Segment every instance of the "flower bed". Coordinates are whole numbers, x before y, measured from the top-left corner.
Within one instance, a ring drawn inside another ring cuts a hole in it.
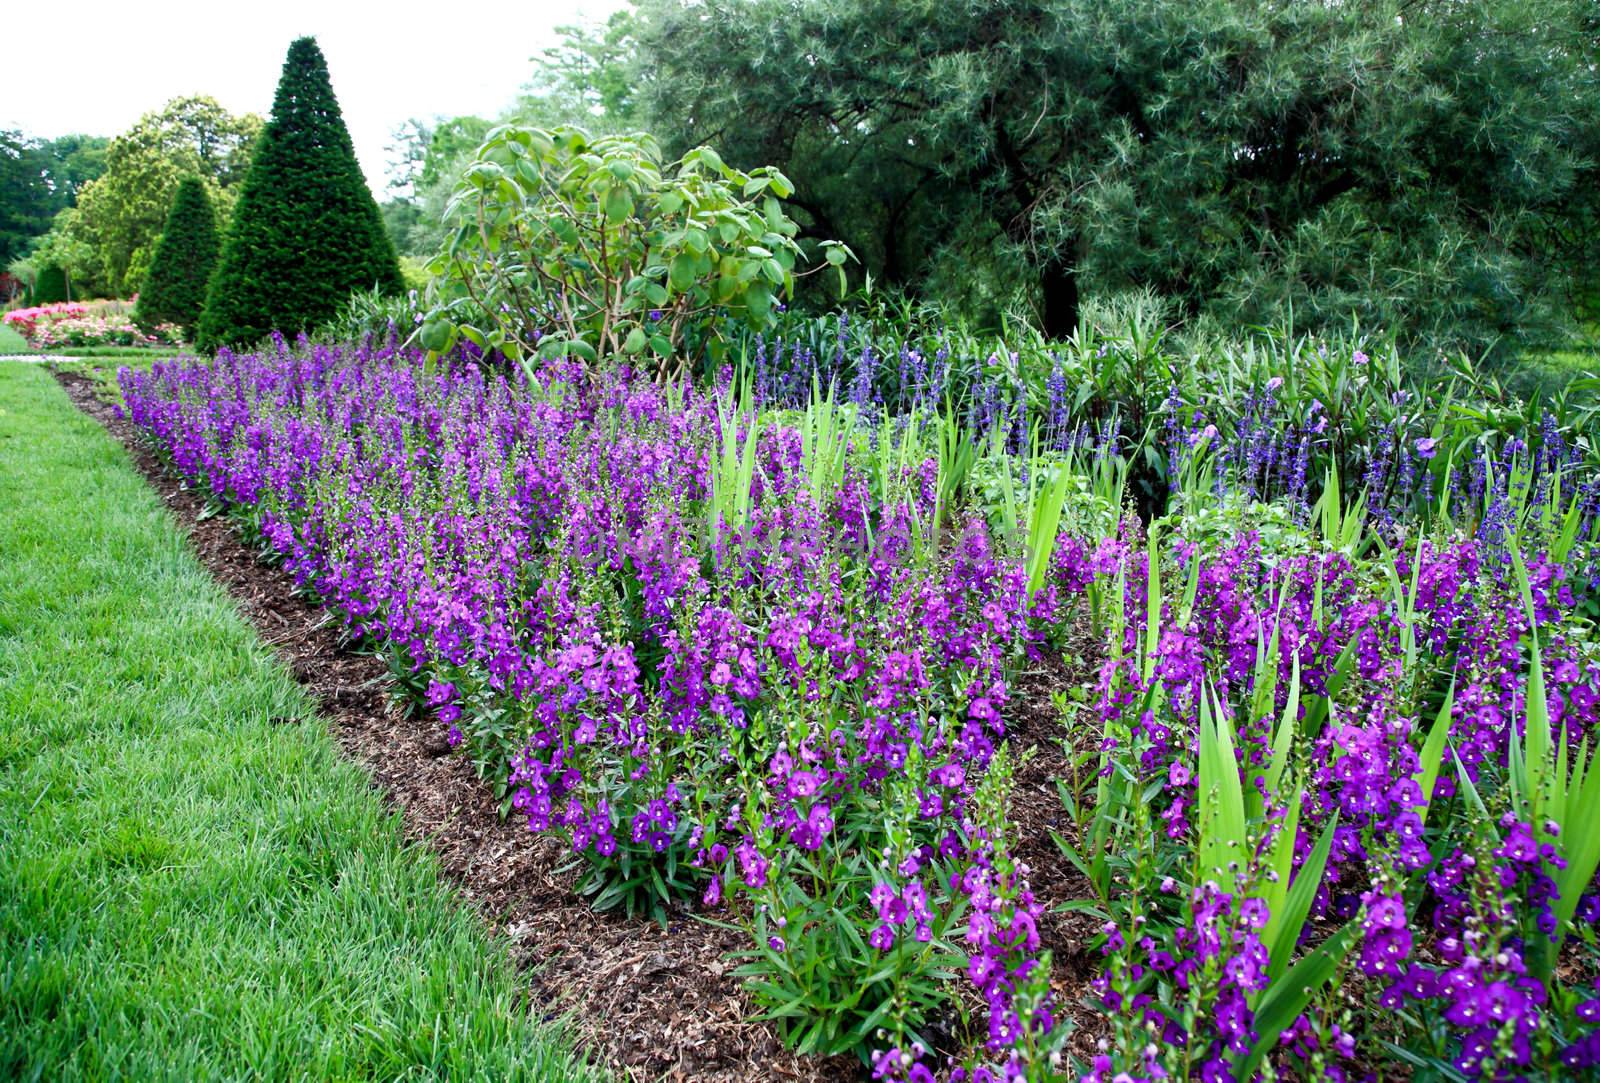
[[[61,303],[23,308],[4,313],[0,320],[21,334],[31,342],[37,333],[40,322],[47,324],[58,319],[75,319],[84,317],[87,313],[87,307],[80,303]]]
[[[145,330],[134,323],[124,304],[103,302],[81,303],[74,302],[24,308],[5,313],[2,321],[22,334],[32,348],[41,350],[106,346],[176,347],[181,341],[181,331],[176,325],[164,324]]]
[[[1184,468],[1195,489],[1149,532],[1103,496],[1104,456],[1011,462],[998,443],[961,485],[943,435],[917,418],[877,428],[817,397],[800,410],[736,410],[734,388],[664,389],[619,370],[596,376],[559,363],[514,379],[465,362],[434,371],[401,351],[280,348],[121,374],[128,411],[174,468],[238,514],[303,585],[391,658],[392,670],[519,817],[568,841],[596,905],[662,914],[692,903],[748,929],[747,988],[803,1050],[871,1052],[882,1078],[1231,1078],[1274,1064],[1294,1077],[1351,1075],[1396,1058],[1490,1079],[1594,1063],[1592,887],[1600,835],[1575,816],[1600,773],[1585,774],[1600,672],[1591,638],[1593,501],[1554,432],[1536,461],[1479,441],[1488,467],[1429,519],[1360,514],[1327,483],[1319,503],[1260,504]],[[1062,781],[1069,821],[1055,868],[1020,863],[1009,789],[1019,755],[1008,740],[1017,670],[1087,620],[1106,642],[1099,686],[1064,694],[1066,734],[1092,728],[1099,751]],[[1089,885],[1078,905],[1102,924],[1098,1014],[1062,1001],[1031,882],[1071,873]],[[1094,1028],[1102,1050],[1081,1064],[1067,1055],[1073,1025]],[[1408,481],[1404,509],[1429,505],[1416,488],[1454,484],[1443,469]],[[1177,435],[1173,455],[1212,438]]]

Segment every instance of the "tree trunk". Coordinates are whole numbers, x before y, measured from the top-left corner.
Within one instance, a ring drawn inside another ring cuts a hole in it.
[[[891,214],[888,226],[883,235],[883,278],[886,284],[900,285],[904,276],[901,265],[900,228],[897,219],[899,215]]]
[[[1047,339],[1058,340],[1067,338],[1077,329],[1080,306],[1079,284],[1074,269],[1066,263],[1052,260],[1041,268],[1040,280],[1042,303],[1042,330]]]

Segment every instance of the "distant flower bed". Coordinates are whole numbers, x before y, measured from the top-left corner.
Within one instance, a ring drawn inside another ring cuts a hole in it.
[[[4,314],[3,323],[19,332],[32,343],[40,323],[48,324],[58,319],[79,318],[87,314],[87,307],[80,303],[58,303],[19,309]]]
[[[177,346],[181,341],[181,330],[174,324],[161,324],[149,330],[139,328],[127,314],[127,303],[67,302],[20,309],[4,314],[3,323],[19,332],[34,349],[50,349],[104,346]]]

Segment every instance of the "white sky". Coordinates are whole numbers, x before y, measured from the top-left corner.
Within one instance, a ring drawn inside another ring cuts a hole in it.
[[[79,132],[113,137],[172,98],[195,94],[211,95],[232,112],[268,114],[289,42],[298,36],[314,35],[328,62],[333,87],[370,186],[382,197],[392,130],[407,119],[470,114],[492,116],[511,103],[532,72],[531,58],[556,41],[554,26],[603,18],[623,6],[622,0],[444,0],[354,4],[340,0],[201,3],[190,0],[153,0],[137,3],[86,0],[26,28],[14,19],[0,38],[0,68],[9,91],[0,97],[0,126],[47,138]]]

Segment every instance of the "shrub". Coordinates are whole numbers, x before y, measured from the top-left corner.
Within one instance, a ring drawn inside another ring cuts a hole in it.
[[[292,42],[276,94],[272,117],[264,130],[242,190],[199,325],[197,344],[203,350],[260,340],[273,330],[295,331],[315,325],[333,315],[353,289],[374,287],[398,294],[402,286],[396,255],[359,166],[330,83],[325,59],[311,37]]]
[[[734,170],[704,146],[663,168],[655,139],[643,134],[592,139],[579,128],[531,129],[503,126],[492,131],[466,172],[446,213],[452,231],[446,249],[429,264],[436,278],[420,343],[434,354],[448,350],[460,337],[515,358],[653,354],[664,374],[688,337],[705,342],[713,356],[721,356],[723,321],[765,330],[793,291],[796,267],[805,257],[780,200],[792,194],[790,182],[775,169]],[[831,240],[821,246],[828,265],[843,265],[849,251]]]
[[[58,265],[51,264],[41,268],[32,291],[31,304],[38,306],[66,302],[71,300],[71,286],[69,277],[63,268]]]
[[[392,336],[398,341],[404,341],[414,332],[421,319],[418,290],[410,289],[405,296],[388,295],[377,289],[355,290],[331,318],[319,325],[313,336],[314,340],[355,344],[370,339],[383,343]]]
[[[185,336],[192,340],[204,305],[207,284],[216,262],[218,249],[215,215],[204,186],[198,179],[190,177],[181,182],[138,301],[135,318],[145,327],[163,323],[174,323],[183,327]]]

